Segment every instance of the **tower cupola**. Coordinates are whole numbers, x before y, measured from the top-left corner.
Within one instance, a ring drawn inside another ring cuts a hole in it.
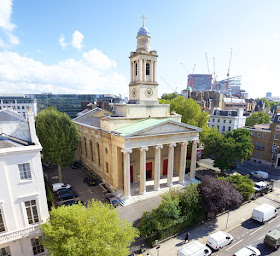
[[[145,18],[143,15],[143,24],[141,28],[139,30],[137,34],[137,45],[136,52],[140,52],[142,51],[146,52],[150,52],[150,34],[148,29],[145,25]]]

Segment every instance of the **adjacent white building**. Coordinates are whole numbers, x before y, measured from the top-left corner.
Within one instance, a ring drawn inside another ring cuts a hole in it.
[[[228,110],[214,109],[213,114],[209,116],[209,127],[212,128],[214,127],[218,129],[219,132],[223,134],[229,131],[236,129],[245,127],[246,117],[242,115],[244,110],[240,108],[239,110]]]
[[[35,132],[34,116],[31,110],[27,115],[27,119],[20,114],[8,109],[0,111],[0,208],[0,255],[24,256],[39,255],[46,255],[45,250],[39,243],[40,232],[39,223],[45,223],[49,217],[40,153],[41,147]]]
[[[13,110],[23,115],[23,116],[27,116],[28,110],[30,107],[35,116],[37,115],[37,100],[23,95],[9,95],[11,96],[5,95],[7,96],[0,96],[0,110],[9,109]]]

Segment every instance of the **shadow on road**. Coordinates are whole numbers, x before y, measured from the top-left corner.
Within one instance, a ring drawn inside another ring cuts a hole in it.
[[[263,243],[259,243],[256,247],[259,251],[260,250],[262,256],[269,255],[274,252],[276,251],[274,249],[269,247]]]
[[[258,222],[251,219],[250,219],[243,221],[241,224],[241,226],[247,229],[252,229],[262,226],[262,224]]]

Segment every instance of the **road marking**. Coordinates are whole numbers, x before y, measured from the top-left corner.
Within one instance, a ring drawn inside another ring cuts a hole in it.
[[[275,220],[280,217],[279,215],[278,217],[277,217],[272,220],[267,223],[269,223],[273,222]]]
[[[258,229],[251,233],[250,236],[257,232],[258,231],[264,227],[262,227]]]
[[[236,245],[243,241],[243,239],[239,241],[228,248],[227,247],[226,251],[230,249]]]
[[[277,226],[278,228],[280,225],[280,224]]]
[[[264,238],[264,236],[263,236],[258,239],[259,240],[260,240]]]

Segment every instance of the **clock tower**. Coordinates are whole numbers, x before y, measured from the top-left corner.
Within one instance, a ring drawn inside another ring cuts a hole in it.
[[[130,58],[131,80],[129,84],[129,104],[137,104],[150,105],[159,104],[158,99],[158,86],[156,74],[157,74],[157,58],[158,56],[156,51],[150,51],[150,34],[148,30],[145,26],[145,18],[143,15],[143,26],[139,30],[137,34],[137,45],[136,52],[130,52]]]

